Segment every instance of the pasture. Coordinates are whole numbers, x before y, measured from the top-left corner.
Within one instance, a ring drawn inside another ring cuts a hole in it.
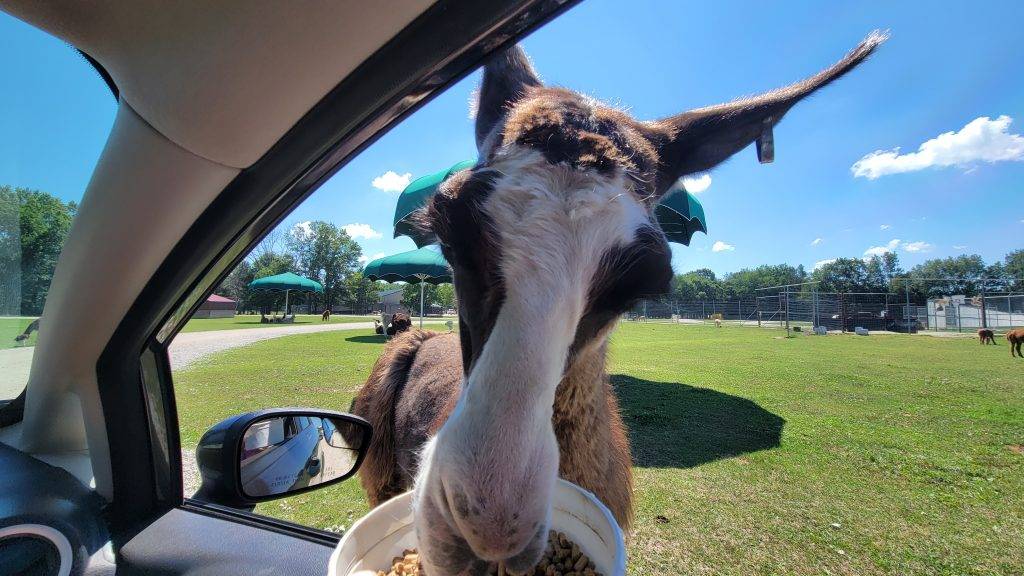
[[[637,511],[629,546],[629,574],[1024,574],[1024,360],[1011,358],[1004,339],[984,348],[974,339],[898,335],[782,337],[781,331],[750,328],[623,323],[612,337],[610,372],[631,432]],[[224,417],[263,407],[302,405],[345,410],[382,349],[383,339],[364,329],[290,336],[216,354],[174,375],[183,445],[192,449],[206,429]],[[259,506],[256,512],[323,528],[344,529],[368,509],[357,480]]]
[[[284,326],[349,323],[371,322],[375,319],[380,320],[380,316],[372,316],[332,315],[328,322],[323,322],[320,314],[295,314],[295,322],[287,324],[271,324],[261,323],[261,316],[252,314],[240,314],[229,318],[193,318],[188,321],[181,332],[192,332],[257,328],[264,328],[278,326]]]

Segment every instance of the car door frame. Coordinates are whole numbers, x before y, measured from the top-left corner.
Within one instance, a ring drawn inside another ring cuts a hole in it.
[[[175,507],[230,521],[239,527],[259,528],[328,545],[338,542],[337,534],[184,499],[180,443],[168,345],[200,303],[243,256],[320,185],[376,139],[436,95],[477,68],[487,57],[572,7],[577,0],[500,0],[488,3],[469,0],[439,0],[357,68],[320,101],[254,165],[242,171],[206,209],[167,256],[118,325],[97,363],[97,375],[111,457],[113,497],[107,515],[115,551]]]

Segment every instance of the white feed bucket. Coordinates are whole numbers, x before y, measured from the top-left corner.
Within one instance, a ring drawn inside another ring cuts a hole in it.
[[[412,492],[406,492],[377,507],[358,521],[347,531],[330,557],[328,576],[376,576],[378,570],[389,571],[393,557],[400,556],[404,550],[416,547],[412,508]],[[625,576],[626,556],[622,531],[608,509],[591,493],[569,482],[560,479],[556,485],[551,529],[565,533],[595,564],[596,570],[606,576]]]

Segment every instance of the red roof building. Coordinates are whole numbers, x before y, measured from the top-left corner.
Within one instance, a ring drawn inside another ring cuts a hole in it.
[[[235,316],[237,303],[233,300],[212,293],[207,299],[196,311],[192,318],[226,318]]]

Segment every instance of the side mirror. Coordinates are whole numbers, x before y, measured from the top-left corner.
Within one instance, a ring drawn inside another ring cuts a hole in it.
[[[368,422],[351,414],[302,408],[282,408],[247,413],[224,420],[207,431],[200,441],[196,454],[202,484],[194,499],[239,508],[249,508],[259,502],[300,493],[339,482],[352,476],[361,465],[370,441],[372,428]]]

